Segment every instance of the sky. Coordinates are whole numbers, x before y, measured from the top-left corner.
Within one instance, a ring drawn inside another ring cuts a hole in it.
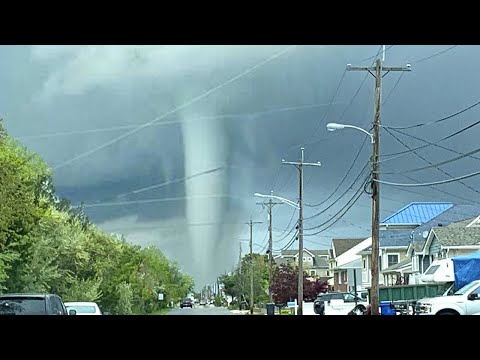
[[[265,251],[267,242],[267,214],[253,193],[274,194],[297,202],[298,196],[298,169],[282,164],[282,160],[299,161],[301,147],[305,147],[305,162],[321,162],[321,167],[306,167],[304,173],[305,248],[324,249],[337,237],[369,237],[371,217],[371,199],[366,193],[330,228],[323,230],[361,186],[365,172],[353,183],[368,161],[372,151],[369,139],[358,154],[366,135],[351,129],[328,132],[325,125],[329,122],[351,124],[370,130],[373,118],[374,77],[363,71],[345,71],[346,65],[371,66],[382,45],[268,45],[69,46],[37,45],[33,46],[0,46],[0,115],[8,132],[30,149],[40,154],[53,169],[57,194],[77,204],[84,202],[90,218],[105,231],[124,234],[129,242],[145,246],[157,246],[170,258],[176,261],[201,284],[213,281],[219,274],[231,271],[238,259],[239,243],[248,251],[249,228],[246,224],[250,219],[261,223],[253,226],[254,251]],[[444,45],[386,45],[385,66],[411,66],[411,72],[391,72],[382,77],[382,96],[381,123],[386,127],[403,127],[437,120],[462,110],[478,102],[480,46]],[[405,151],[405,147],[382,128],[380,140],[380,180],[398,183],[421,183],[438,181],[479,171],[478,159],[465,158],[434,168],[407,172],[447,160],[476,149],[480,132],[476,125],[444,141],[439,140],[478,121],[480,105],[437,124],[399,130],[443,147],[430,146],[395,157],[384,155]],[[404,187],[381,185],[381,218],[385,217],[413,201],[449,201],[460,204],[476,203],[480,198],[480,176],[431,187]],[[288,204],[273,207],[274,251],[290,244],[298,214]],[[408,136],[388,130],[406,145],[412,148],[425,144]]]

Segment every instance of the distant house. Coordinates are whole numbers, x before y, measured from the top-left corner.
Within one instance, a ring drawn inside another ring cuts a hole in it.
[[[303,257],[303,261],[304,271],[308,273],[309,276],[315,278],[320,278],[325,280],[329,277],[328,264],[328,260],[329,254],[328,250],[312,250],[304,249]],[[298,250],[283,250],[280,255],[275,256],[274,260],[277,265],[286,264],[295,266],[298,262]]]
[[[363,249],[371,244],[371,238],[352,238],[348,239],[332,239],[331,248],[329,252],[329,265],[330,275],[334,276],[329,281],[329,289],[332,291],[353,291],[355,283],[357,286],[357,290],[360,290],[361,284],[361,271],[362,269],[361,256],[357,254],[359,250]]]
[[[425,271],[433,260],[434,256],[426,253],[424,248],[428,237],[432,228],[447,227],[451,224],[455,223],[459,223],[463,221],[468,221],[478,217],[480,214],[480,205],[456,205],[412,231],[411,237],[411,241],[407,250],[407,257],[411,259],[411,270],[410,283],[420,283],[420,277]]]
[[[403,277],[402,281],[408,283],[409,270],[411,267],[411,261],[407,258],[406,253],[410,243],[412,231],[451,208],[454,204],[446,202],[413,202],[402,208],[382,221],[380,225],[379,256],[379,268],[380,272],[379,283],[382,285],[395,285],[402,275]],[[362,288],[369,287],[371,283],[371,246],[368,246],[357,253],[362,256]]]

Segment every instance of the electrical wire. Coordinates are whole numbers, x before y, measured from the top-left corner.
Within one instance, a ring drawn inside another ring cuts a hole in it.
[[[288,224],[285,229],[286,230],[281,230],[283,231],[282,234],[278,235],[277,236],[277,237],[281,237],[282,236],[287,232],[291,225],[296,213],[297,209],[295,208],[293,208],[292,215],[290,220]]]
[[[372,174],[368,174],[368,175],[362,183],[362,185],[356,192],[347,202],[333,217],[334,217],[341,213],[345,208],[347,208],[350,202],[357,197],[357,199],[358,199],[357,195],[363,193],[364,184],[368,182]],[[329,219],[323,223],[313,227],[309,228],[302,229],[308,231],[313,230],[319,228],[325,225],[333,219],[331,218]]]
[[[380,48],[380,51],[375,55],[359,61],[360,62],[362,62],[370,60],[375,58],[376,61],[376,59],[380,53],[382,53],[384,54],[393,47],[396,45],[391,45],[385,48],[385,51],[383,51],[383,44]]]
[[[307,217],[304,218],[303,221],[313,219],[319,216],[325,212],[329,209],[334,205],[350,191],[358,180],[363,174],[368,167],[369,166],[369,162],[367,162],[364,166],[360,173],[358,175],[354,180],[350,186],[350,187],[345,190],[340,196],[337,200],[333,202],[328,206],[319,212],[311,216]]]
[[[392,88],[389,92],[382,104],[382,106],[386,104],[386,103],[389,99],[392,94],[398,85],[402,78],[405,74],[406,73],[402,71],[399,76],[397,80]]]
[[[453,175],[441,169],[430,161],[416,152],[412,152],[419,158],[447,176],[452,177]],[[412,149],[405,143],[391,132],[389,129],[385,129],[386,132],[408,149]],[[480,194],[480,191],[477,190],[461,181],[458,182],[478,194]]]
[[[432,142],[425,141],[426,143],[425,145],[419,146],[415,148],[412,148],[409,150],[398,152],[382,155],[380,156],[383,157],[388,157],[392,156],[391,158],[383,159],[382,159],[378,161],[379,163],[389,161],[400,157],[404,155],[409,154],[418,150],[426,148],[432,146]],[[467,126],[455,132],[436,141],[438,143],[454,137],[462,133],[467,130],[472,128],[480,124],[480,120],[474,123]]]
[[[382,125],[381,124],[382,128],[396,130],[404,130],[419,127],[424,126],[441,123],[442,122],[455,117],[474,108],[479,105],[480,105],[480,101],[477,102],[463,109],[445,117],[435,120],[418,124],[407,126],[386,126]]]
[[[479,171],[472,173],[461,176],[458,177],[435,182],[410,184],[400,183],[389,182],[378,180],[373,180],[382,184],[396,186],[412,187],[423,186],[429,186],[448,183],[457,181],[480,175],[480,171]]]
[[[394,131],[398,133],[409,137],[423,142],[429,144],[433,146],[459,155],[463,155],[463,153],[449,148],[429,141],[425,139],[420,138],[414,135],[398,130],[392,129],[392,131]],[[480,157],[469,155],[468,157],[473,159],[480,160]]]
[[[352,203],[347,207],[343,213],[344,214],[341,214],[339,218],[338,218],[332,223],[325,228],[321,230],[314,233],[308,234],[304,234],[304,236],[314,236],[319,234],[323,232],[331,227],[335,224],[348,212],[364,193],[363,192],[363,191],[360,191],[354,199]],[[362,190],[363,190],[363,187],[359,189]]]
[[[449,51],[460,45],[454,45],[446,49],[429,56],[426,57],[412,62],[413,63],[417,64],[425,61],[440,55]]]
[[[470,156],[476,153],[480,152],[480,148],[474,150],[451,159],[427,166],[407,170],[403,170],[399,172],[394,171],[388,172],[380,172],[383,174],[391,174],[410,173],[425,170],[431,168],[436,168],[443,165],[457,161]]]
[[[187,101],[181,105],[171,110],[166,112],[162,115],[133,129],[98,146],[85,152],[79,154],[54,166],[52,170],[57,170],[71,164],[76,161],[84,158],[108,147],[120,141],[129,136],[134,134],[151,125],[186,108],[225,87],[251,73],[268,63],[283,55],[292,49],[296,47],[296,45],[289,46],[248,68],[240,73],[218,85],[213,87],[199,95]]]

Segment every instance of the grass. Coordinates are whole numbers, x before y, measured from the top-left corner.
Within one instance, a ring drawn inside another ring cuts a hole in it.
[[[171,308],[165,308],[158,310],[152,313],[151,315],[166,315],[168,313],[173,309]]]

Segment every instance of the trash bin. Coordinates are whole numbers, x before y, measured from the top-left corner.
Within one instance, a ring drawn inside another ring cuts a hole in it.
[[[381,315],[396,315],[396,313],[395,309],[392,308],[391,303],[390,301],[382,301],[380,304]]]
[[[270,303],[266,304],[266,309],[267,315],[274,315],[275,313],[275,304],[273,303]]]

